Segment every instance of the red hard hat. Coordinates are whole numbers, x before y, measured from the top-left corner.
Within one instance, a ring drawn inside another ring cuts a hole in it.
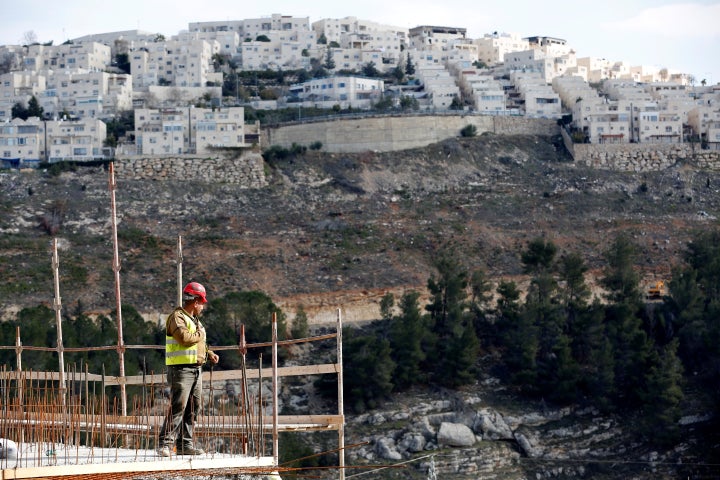
[[[201,299],[202,303],[207,303],[206,291],[203,285],[199,283],[195,282],[190,282],[184,287],[183,292],[185,294],[190,295],[197,298],[198,297]]]

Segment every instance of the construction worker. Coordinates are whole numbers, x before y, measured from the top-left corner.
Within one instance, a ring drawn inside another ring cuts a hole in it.
[[[166,319],[166,361],[168,381],[171,389],[171,410],[165,420],[159,436],[157,454],[164,457],[170,457],[174,446],[178,455],[201,455],[205,453],[203,449],[195,445],[193,441],[194,424],[201,406],[202,378],[202,367],[208,360],[215,365],[219,360],[219,356],[207,348],[205,329],[198,319],[207,302],[206,291],[202,284],[190,281],[183,289],[183,306],[175,309]]]

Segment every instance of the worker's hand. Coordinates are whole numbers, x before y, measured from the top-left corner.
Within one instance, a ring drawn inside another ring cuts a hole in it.
[[[219,355],[213,352],[208,352],[208,357],[211,362],[211,363],[216,364],[219,362]]]

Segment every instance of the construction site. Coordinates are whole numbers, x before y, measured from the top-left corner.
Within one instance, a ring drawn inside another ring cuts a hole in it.
[[[174,451],[169,458],[160,457],[156,451],[159,433],[170,407],[165,394],[167,377],[165,372],[148,372],[141,375],[125,375],[125,352],[134,349],[165,349],[165,345],[125,345],[121,309],[120,266],[117,238],[114,171],[111,163],[109,170],[118,338],[116,344],[86,348],[68,348],[63,345],[60,269],[57,240],[52,241],[52,267],[54,274],[54,301],[57,341],[56,347],[23,344],[21,327],[17,327],[15,345],[0,345],[0,349],[15,351],[15,365],[3,364],[0,373],[0,479],[55,479],[200,478],[232,475],[236,478],[278,478],[282,475],[302,475],[295,462],[280,464],[280,432],[325,431],[337,432],[337,466],[328,468],[333,478],[345,478],[342,348],[342,310],[337,309],[337,327],[333,333],[291,340],[278,340],[277,317],[267,318],[272,327],[272,340],[264,343],[247,343],[243,326],[236,344],[213,345],[213,351],[239,356],[241,368],[234,370],[206,371],[202,372],[203,408],[197,415],[194,438],[207,452],[193,457]],[[333,375],[337,377],[338,393],[337,411],[305,415],[280,415],[278,400],[280,378],[310,375]],[[278,348],[317,342],[335,342],[336,359],[334,363],[286,366],[279,365]],[[88,371],[87,365],[65,364],[64,353],[81,351],[116,351],[119,375]],[[23,363],[23,351],[51,352],[57,356],[57,370],[39,371]],[[182,297],[182,239],[179,235],[177,245],[178,305]],[[240,385],[239,395],[231,397],[223,394],[227,381]],[[263,360],[262,351],[271,350],[271,361]]]

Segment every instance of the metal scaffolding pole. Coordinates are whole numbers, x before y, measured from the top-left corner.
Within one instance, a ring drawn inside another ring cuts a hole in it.
[[[123,417],[127,415],[127,399],[125,383],[125,370],[124,357],[125,347],[123,337],[120,285],[120,270],[119,253],[117,235],[117,223],[115,194],[116,186],[114,174],[114,162],[109,163],[109,186],[111,201],[111,221],[114,252],[113,263],[113,268],[115,280],[115,289],[117,320],[118,342],[117,348],[119,359],[119,370],[121,398],[121,409]]]
[[[343,367],[342,344],[342,314],[339,308],[337,310],[337,352],[338,378],[337,382],[338,386],[338,413],[339,417],[344,419],[344,406],[343,383]],[[344,421],[339,425],[338,432],[338,436],[339,476],[340,480],[345,480],[345,450],[344,427]]]
[[[61,302],[59,282],[59,261],[57,245],[57,238],[53,238],[53,245],[52,265],[54,276],[54,299],[53,308],[55,312],[56,327],[57,333],[57,348],[59,368],[59,385],[63,408],[66,404],[66,388],[65,375],[64,350],[62,332]]]
[[[180,235],[178,235],[177,246],[177,302],[177,306],[183,306],[182,297],[182,292],[183,288],[182,279],[183,273],[182,268],[183,270],[182,262],[183,264],[182,245],[182,239]]]

